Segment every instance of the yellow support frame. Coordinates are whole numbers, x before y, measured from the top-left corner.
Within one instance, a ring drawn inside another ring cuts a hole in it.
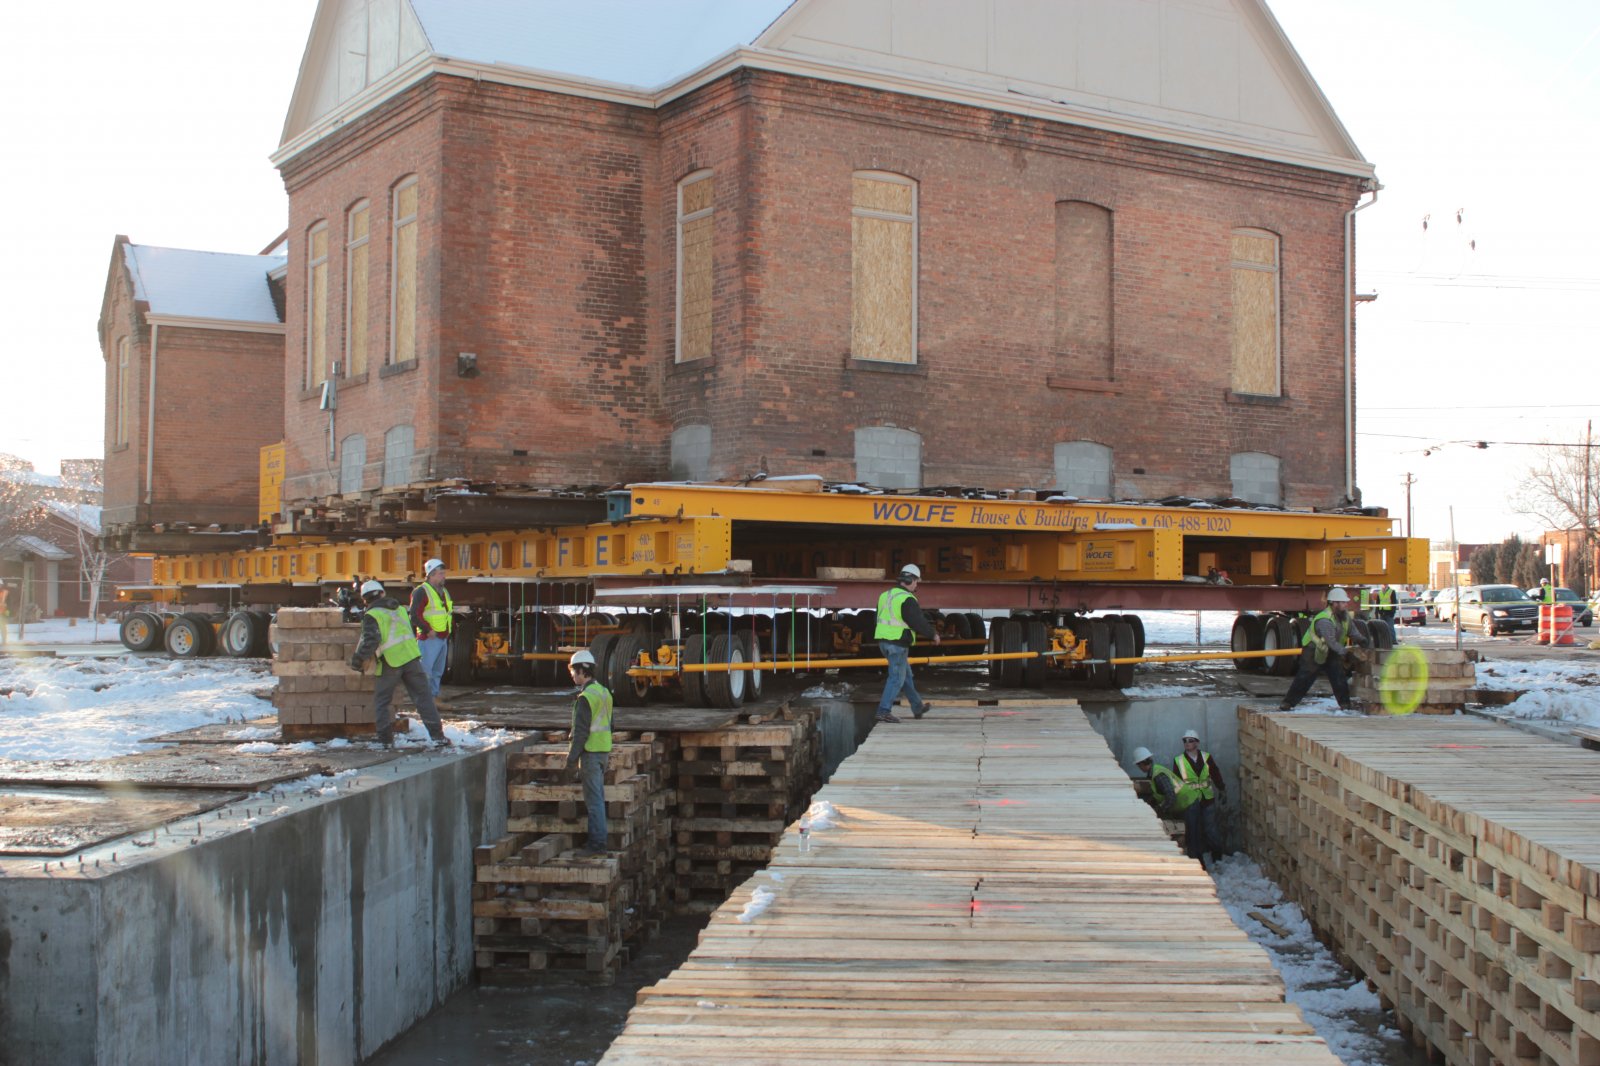
[[[1293,584],[1326,585],[1425,584],[1428,579],[1429,542],[1423,538],[1369,537],[1292,544],[1284,563],[1284,582]]]

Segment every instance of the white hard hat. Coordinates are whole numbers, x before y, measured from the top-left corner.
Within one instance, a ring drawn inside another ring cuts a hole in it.
[[[1182,736],[1182,739],[1186,740],[1193,739],[1198,741],[1200,738],[1198,732],[1191,728],[1185,731]]]
[[[1148,748],[1141,746],[1135,749],[1133,753],[1133,758],[1135,763],[1141,763],[1148,760],[1153,760],[1153,754]]]
[[[425,577],[429,576],[436,570],[445,568],[445,564],[440,558],[432,558],[425,563],[424,570]]]
[[[591,652],[585,649],[581,649],[573,653],[569,661],[569,666],[586,665],[592,669],[596,665],[596,661]]]
[[[920,568],[914,564],[908,563],[900,570],[900,575],[903,579],[908,577],[920,580],[922,576]]]
[[[379,581],[372,579],[363,583],[360,589],[361,594],[364,598],[375,594],[380,595],[384,592],[384,587]]]
[[[1336,587],[1329,590],[1326,598],[1328,603],[1346,603],[1350,602],[1350,598],[1347,592],[1341,588]]]

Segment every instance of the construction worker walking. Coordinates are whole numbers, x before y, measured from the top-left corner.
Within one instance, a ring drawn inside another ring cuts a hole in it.
[[[893,702],[903,693],[908,700],[914,718],[920,719],[927,712],[927,704],[916,690],[909,661],[909,651],[919,636],[938,646],[941,638],[927,621],[914,594],[921,581],[921,570],[914,564],[907,564],[900,572],[897,584],[881,594],[877,606],[874,636],[884,657],[888,660],[888,673],[876,714],[879,723],[898,723],[902,720],[892,713]]]
[[[1208,850],[1213,864],[1220,859],[1225,841],[1218,825],[1217,805],[1226,798],[1226,784],[1211,754],[1201,749],[1198,731],[1190,729],[1183,733],[1184,751],[1174,759],[1173,770],[1180,783],[1179,801],[1185,814],[1187,855],[1204,862],[1204,853]]]
[[[573,707],[570,745],[565,769],[569,780],[581,777],[587,820],[587,841],[580,854],[598,855],[607,851],[608,828],[604,794],[605,778],[612,746],[612,721],[613,699],[611,692],[594,679],[596,662],[589,650],[578,650],[569,659],[569,674],[579,689]]]
[[[349,661],[352,670],[362,671],[368,661],[375,661],[377,683],[373,694],[377,738],[386,748],[393,745],[393,720],[391,706],[396,687],[403,683],[421,716],[435,747],[449,746],[427,679],[420,664],[421,653],[408,614],[395,599],[387,596],[381,582],[369,579],[360,587],[365,609],[360,640]]]
[[[410,602],[410,615],[417,635],[423,665],[433,697],[437,701],[445,671],[453,623],[453,603],[445,585],[446,569],[442,559],[434,558],[425,562],[423,582],[414,588]]]
[[[1350,596],[1341,588],[1331,588],[1327,594],[1326,607],[1313,618],[1302,639],[1302,651],[1296,675],[1278,710],[1291,711],[1307,693],[1319,674],[1326,674],[1340,709],[1350,709],[1349,689],[1345,666],[1346,661],[1358,653],[1355,648],[1367,646],[1370,641],[1352,626],[1349,611]]]

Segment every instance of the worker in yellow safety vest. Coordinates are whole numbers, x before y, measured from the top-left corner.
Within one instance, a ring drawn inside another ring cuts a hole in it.
[[[595,679],[596,660],[589,650],[578,650],[569,659],[569,673],[574,683],[579,686],[573,708],[569,750],[566,763],[569,779],[581,775],[583,796],[587,815],[587,842],[579,854],[598,855],[607,851],[607,823],[604,792],[606,772],[612,747],[612,722],[613,700],[612,693]]]
[[[1184,751],[1174,759],[1173,770],[1180,783],[1180,798],[1185,804],[1187,834],[1186,850],[1190,857],[1203,860],[1204,853],[1208,850],[1213,864],[1221,858],[1225,842],[1219,828],[1216,812],[1217,804],[1226,798],[1226,784],[1211,754],[1201,749],[1199,733],[1192,728],[1183,733]]]
[[[424,568],[424,581],[413,590],[410,602],[410,613],[419,643],[424,670],[428,678],[432,694],[437,702],[445,670],[453,625],[453,602],[445,586],[446,568],[442,559],[434,558],[426,561]]]
[[[425,724],[435,747],[446,747],[451,743],[445,736],[439,714],[420,663],[420,651],[408,614],[395,599],[386,595],[383,585],[375,580],[367,580],[360,589],[365,608],[360,640],[349,661],[351,668],[361,673],[369,660],[376,663],[376,684],[374,692],[374,713],[378,741],[388,748],[393,744],[392,700],[397,686],[404,684]]]
[[[1368,638],[1352,625],[1349,610],[1350,596],[1341,588],[1333,588],[1327,593],[1326,607],[1313,617],[1302,638],[1302,651],[1296,675],[1278,710],[1291,711],[1307,693],[1319,674],[1326,674],[1338,705],[1342,709],[1352,709],[1345,666],[1347,661],[1359,656],[1359,648],[1370,645]]]
[[[900,572],[898,582],[879,596],[874,636],[888,664],[886,682],[876,711],[876,722],[898,724],[900,719],[892,713],[893,702],[902,694],[906,696],[914,718],[921,719],[929,707],[915,688],[909,661],[910,650],[917,637],[930,640],[937,646],[941,638],[926,619],[914,594],[921,581],[921,570],[914,564],[907,564]]]
[[[1179,780],[1169,767],[1155,762],[1153,754],[1148,748],[1141,746],[1133,751],[1135,764],[1151,783],[1151,798],[1158,813],[1165,817],[1177,816],[1193,804],[1194,794],[1183,791]]]

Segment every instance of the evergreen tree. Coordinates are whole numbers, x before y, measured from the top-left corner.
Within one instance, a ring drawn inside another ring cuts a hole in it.
[[[1504,584],[1515,584],[1516,569],[1523,553],[1524,544],[1518,535],[1513,534],[1502,542],[1496,553],[1493,582]]]
[[[1469,561],[1469,573],[1472,584],[1494,583],[1495,579],[1495,570],[1499,548],[1495,545],[1484,545],[1473,552]]]

